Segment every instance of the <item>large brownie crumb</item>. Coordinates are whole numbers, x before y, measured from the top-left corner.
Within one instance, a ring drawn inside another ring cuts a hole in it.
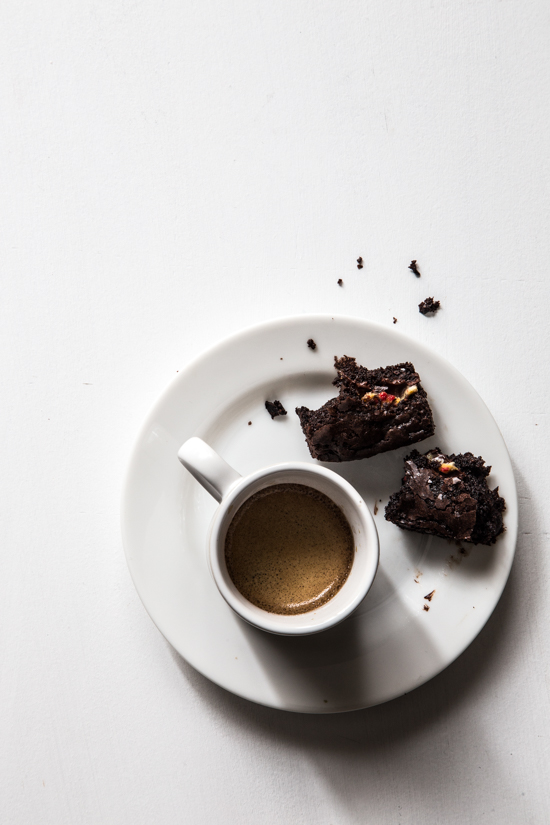
[[[339,387],[339,396],[330,400],[316,411],[301,407],[296,409],[312,457],[325,462],[339,462],[365,458],[426,439],[434,433],[434,423],[426,392],[421,385],[420,378],[413,365],[409,362],[371,370],[357,364],[355,358],[345,356],[334,359],[337,376],[333,383]]]
[[[503,523],[504,499],[499,495],[498,487],[491,491],[486,483],[492,467],[485,465],[484,459],[470,453],[445,455],[437,447],[423,455],[414,449],[405,459],[405,473],[400,490],[391,496],[385,511],[385,518],[401,528],[451,539],[488,545],[493,544],[504,529]]]
[[[307,344],[310,349],[315,350],[317,346],[315,341],[311,338],[309,340],[308,338]]]
[[[287,412],[279,400],[274,400],[273,402],[267,401],[265,402],[265,406],[271,417],[273,419],[278,416],[283,416],[287,415]]]
[[[418,269],[416,260],[412,260],[408,267],[417,277],[421,277],[421,273]]]
[[[423,301],[419,305],[419,312],[426,316],[435,314],[439,310],[441,305],[439,301],[435,301],[433,297],[429,297]]]

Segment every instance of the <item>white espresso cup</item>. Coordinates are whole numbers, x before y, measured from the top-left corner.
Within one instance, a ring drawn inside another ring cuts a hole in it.
[[[320,466],[299,462],[291,462],[270,466],[243,477],[200,438],[192,437],[184,443],[178,453],[178,459],[219,503],[211,526],[208,544],[208,559],[212,575],[220,593],[230,607],[245,621],[258,628],[276,634],[293,636],[317,633],[336,625],[352,613],[365,597],[375,578],[379,560],[379,540],[374,520],[364,501],[353,487],[336,473]],[[355,547],[354,559],[348,577],[340,589],[330,600],[306,613],[287,615],[271,613],[258,607],[245,598],[235,586],[228,572],[225,559],[225,540],[228,528],[237,510],[253,494],[270,486],[286,483],[303,484],[328,496],[343,512],[351,528]]]

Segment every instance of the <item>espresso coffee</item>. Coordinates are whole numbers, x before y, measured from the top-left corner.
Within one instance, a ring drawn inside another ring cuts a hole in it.
[[[301,484],[285,483],[271,486],[252,495],[238,510],[230,524],[225,541],[225,556],[228,572],[235,586],[245,598],[255,605],[271,613],[288,615],[306,613],[328,602],[340,589],[348,577],[353,562],[354,544],[351,528],[342,511],[329,497],[310,487]]]

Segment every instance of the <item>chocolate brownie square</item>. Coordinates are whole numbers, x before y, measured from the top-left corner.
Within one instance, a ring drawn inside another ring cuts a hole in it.
[[[338,462],[362,459],[426,439],[434,433],[434,423],[426,392],[421,385],[420,378],[413,365],[409,362],[371,370],[357,364],[355,358],[344,356],[339,359],[335,357],[336,378],[333,383],[339,387],[339,396],[330,400],[317,410],[300,407],[296,409],[312,457],[325,462]]]
[[[385,519],[404,529],[477,544],[493,544],[504,529],[503,520],[505,501],[499,494],[498,489],[490,490],[486,480],[491,470],[481,457],[475,457],[472,453],[444,455],[437,447],[423,455],[414,449],[405,459],[405,473],[400,490],[391,496],[385,511]]]

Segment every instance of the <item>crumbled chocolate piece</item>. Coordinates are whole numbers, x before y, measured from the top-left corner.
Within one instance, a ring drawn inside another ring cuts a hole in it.
[[[395,317],[393,317],[393,324],[396,324],[397,322],[397,318]]]
[[[486,467],[483,458],[475,457],[472,453],[444,455],[437,447],[422,455],[414,449],[405,459],[405,473],[400,490],[391,496],[385,512],[385,518],[401,528],[448,539],[488,545],[493,544],[504,530],[503,519],[506,501],[499,495],[498,487],[490,491],[486,481],[492,467]],[[442,468],[451,464],[456,468],[442,473]]]
[[[339,387],[339,396],[330,400],[317,410],[300,407],[296,409],[312,457],[325,462],[339,462],[366,458],[426,439],[434,433],[434,423],[426,392],[420,384],[420,378],[413,365],[408,362],[373,370],[369,370],[357,364],[354,357],[335,358],[337,377],[333,383]]]
[[[418,269],[416,260],[412,260],[408,267],[410,271],[412,271],[416,276],[417,277],[421,277],[421,273]]]
[[[357,267],[358,269],[362,269],[363,267],[363,260],[361,256],[357,259]]]
[[[337,282],[339,286],[343,286],[343,281],[340,277]]]
[[[248,425],[252,425],[252,421],[248,421]]]
[[[435,593],[435,589],[428,594],[424,597],[424,599],[431,602]]]
[[[425,611],[428,612],[430,608],[428,605],[424,604],[424,606],[423,606]]]
[[[279,400],[274,400],[273,402],[267,401],[265,402],[265,406],[271,417],[273,419],[278,416],[283,416],[287,415],[287,412]]]
[[[310,349],[315,350],[317,347],[316,342],[311,338],[307,340],[307,345]]]
[[[419,312],[426,316],[435,314],[439,310],[441,305],[439,301],[435,301],[433,297],[429,297],[423,301],[419,305]]]

